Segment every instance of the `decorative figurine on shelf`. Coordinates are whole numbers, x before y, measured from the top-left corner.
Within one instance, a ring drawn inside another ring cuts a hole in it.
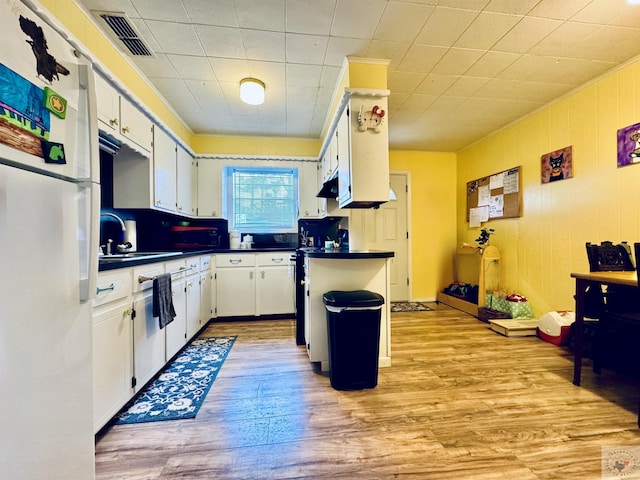
[[[360,132],[364,132],[371,128],[375,133],[379,133],[381,131],[381,127],[385,113],[386,112],[376,105],[370,111],[364,112],[362,110],[362,106],[360,107],[360,111],[358,115],[358,129]]]
[[[494,229],[490,228],[482,228],[479,237],[475,240],[481,250],[489,244],[490,237],[495,231]]]

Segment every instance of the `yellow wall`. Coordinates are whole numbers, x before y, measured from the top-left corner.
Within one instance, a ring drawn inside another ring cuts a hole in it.
[[[417,300],[433,300],[439,290],[450,283],[453,277],[453,254],[456,244],[456,194],[455,190],[456,178],[456,155],[452,153],[409,151],[392,151],[390,153],[390,171],[410,171],[410,226],[412,285],[411,298]]]
[[[497,230],[490,243],[500,248],[502,283],[506,291],[516,291],[528,297],[537,316],[551,310],[574,309],[574,283],[570,277],[572,271],[589,271],[585,242],[599,243],[604,240],[633,242],[640,241],[640,166],[617,167],[617,129],[637,123],[640,115],[640,61],[611,74],[476,144],[458,153],[457,207],[458,242],[472,242],[477,236],[479,228],[470,229],[465,219],[466,200],[465,193],[466,182],[517,165],[522,165],[522,186],[523,214],[521,218],[489,221],[486,225]],[[573,146],[573,178],[541,185],[541,155],[567,146]]]

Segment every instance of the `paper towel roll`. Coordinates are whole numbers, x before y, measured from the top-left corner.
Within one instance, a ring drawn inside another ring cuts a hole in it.
[[[125,227],[126,229],[124,233],[124,241],[132,244],[130,251],[137,251],[137,237],[136,222],[133,220],[125,220]]]

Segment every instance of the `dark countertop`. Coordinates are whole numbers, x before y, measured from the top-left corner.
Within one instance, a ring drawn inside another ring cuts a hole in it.
[[[395,257],[394,251],[370,250],[358,250],[336,249],[312,248],[302,248],[302,250],[307,257],[311,258],[334,259],[362,259],[385,258]]]
[[[142,265],[195,256],[210,254],[210,255],[235,253],[239,254],[250,253],[277,252],[286,252],[284,251],[294,252],[296,248],[278,247],[269,247],[265,248],[241,249],[210,249],[193,251],[175,252],[163,252],[153,255],[153,252],[149,252],[149,256],[120,258],[111,258],[104,256],[99,258],[99,271],[104,271],[125,268]]]

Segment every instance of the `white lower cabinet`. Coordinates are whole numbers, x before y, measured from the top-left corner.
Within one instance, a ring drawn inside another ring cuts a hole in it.
[[[290,251],[278,251],[272,253],[244,254],[228,254],[216,255],[215,259],[216,271],[216,304],[218,317],[233,316],[252,316],[294,313],[294,280],[293,270],[289,263],[289,256],[294,252]]]
[[[133,345],[134,359],[135,392],[137,393],[165,364],[165,332],[160,328],[158,318],[153,316],[153,301],[152,278],[165,272],[164,263],[156,263],[133,268],[133,278],[134,298],[133,307],[135,312],[133,321],[134,341]]]
[[[255,254],[222,254],[215,256],[216,274],[217,317],[234,316],[255,316],[255,290],[256,286],[255,275]]]
[[[133,393],[132,381],[133,375],[131,301],[131,273],[128,268],[126,271],[106,272],[99,276],[97,284],[97,295],[93,302],[93,345],[94,433],[98,432],[127,402]]]
[[[294,313],[295,309],[294,304],[294,267],[289,265],[289,257],[292,252],[274,252],[270,253],[257,254],[257,266],[256,270],[257,280],[256,294],[257,296],[257,305],[256,314],[261,315]]]
[[[182,259],[169,262],[165,266],[167,273],[171,273],[172,281],[172,287],[173,303],[176,315],[172,322],[165,326],[165,336],[166,342],[165,361],[169,361],[187,342],[187,311],[185,270],[186,272],[186,261]]]
[[[185,283],[186,323],[186,337],[191,338],[199,331],[202,325],[201,316],[201,300],[200,277],[200,257],[191,257],[187,259],[187,267]]]

